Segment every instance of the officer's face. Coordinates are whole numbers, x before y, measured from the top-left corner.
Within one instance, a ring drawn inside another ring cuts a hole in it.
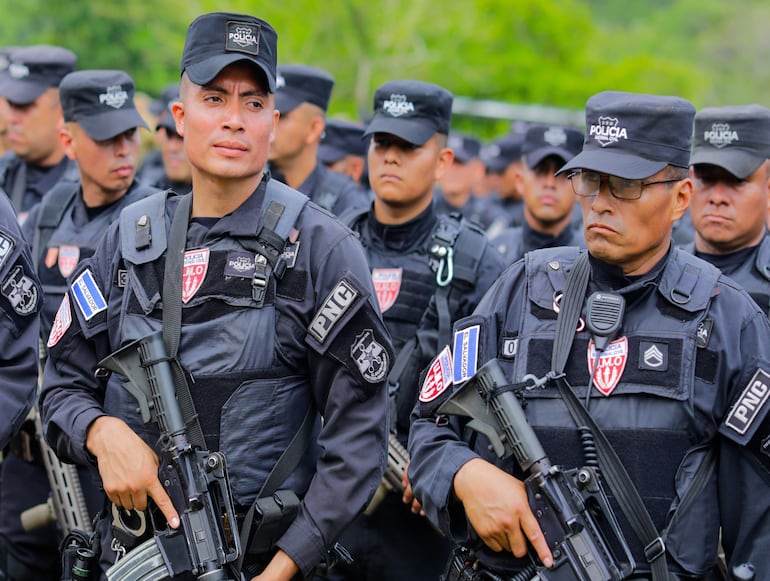
[[[534,167],[530,169],[525,162],[520,172],[520,187],[524,202],[524,211],[531,226],[545,230],[571,221],[575,200],[575,195],[566,174],[554,175],[563,164],[562,159],[557,156],[547,156]]]
[[[460,162],[456,159],[446,170],[440,181],[441,188],[445,193],[450,195],[465,196],[471,194],[474,189],[484,177],[484,167],[481,161],[477,157],[464,162]]]
[[[292,164],[293,160],[298,159],[304,151],[318,142],[325,126],[323,109],[308,103],[302,103],[287,113],[281,112],[274,142],[270,149],[269,158],[271,162],[278,167]]]
[[[179,133],[184,137],[185,152],[193,168],[194,183],[200,176],[200,183],[211,182],[219,184],[224,180],[231,184],[233,180],[259,181],[267,161],[269,144],[273,141],[279,114],[274,109],[274,99],[264,84],[264,78],[252,64],[240,61],[228,66],[207,86],[196,85],[183,76],[181,100],[171,106]]]
[[[81,178],[84,197],[88,205],[100,205],[117,198],[127,191],[134,179],[140,151],[140,135],[135,127],[108,140],[97,141],[92,138],[76,123],[68,123],[61,133],[67,156],[77,162]]]
[[[599,193],[591,197],[579,197],[583,215],[584,234],[588,250],[595,257],[623,269],[625,275],[640,275],[647,272],[664,257],[670,246],[670,234],[673,223],[683,215],[686,210],[692,194],[692,181],[687,178],[674,183],[653,185],[645,187],[640,198],[635,200],[617,199],[610,193],[606,176],[602,176]],[[647,182],[667,178],[666,169],[643,180]]]
[[[723,254],[730,253],[758,244],[764,233],[770,193],[770,162],[766,161],[751,175],[744,180],[739,179],[723,168],[709,164],[697,164],[691,168],[694,186],[693,198],[690,205],[691,216],[696,233],[696,249],[711,254]]]
[[[58,96],[58,89],[50,88],[40,95],[36,100],[29,104],[21,104],[9,103],[8,128],[8,136],[11,149],[26,162],[35,165],[45,165],[57,163],[62,154],[59,144],[59,132],[63,125],[63,118]]]
[[[163,127],[158,132],[157,137],[160,147],[164,169],[166,174],[171,181],[182,183],[191,183],[192,178],[191,174],[192,170],[184,150],[183,140],[181,136],[174,131]]]
[[[441,146],[439,134],[435,134],[422,145],[416,145],[390,134],[384,133],[375,133],[371,141],[368,154],[370,184],[375,195],[374,207],[376,219],[386,223],[398,223],[407,221],[422,212],[432,201],[435,182],[442,176],[446,166],[452,162],[453,155],[451,150]]]

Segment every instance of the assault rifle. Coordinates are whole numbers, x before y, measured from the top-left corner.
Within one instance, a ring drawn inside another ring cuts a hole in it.
[[[99,363],[100,367],[119,372],[130,380],[123,386],[137,399],[143,421],[156,423],[160,432],[159,444],[160,458],[159,477],[180,517],[179,529],[172,529],[156,511],[150,511],[155,536],[127,554],[107,571],[109,581],[126,581],[138,579],[160,579],[186,572],[206,581],[228,581],[240,579],[239,573],[233,570],[241,551],[225,458],[221,453],[198,449],[188,441],[187,429],[175,392],[172,371],[160,331],[128,344]]]
[[[627,578],[633,571],[635,563],[602,487],[595,466],[584,466],[578,469],[562,470],[551,463],[534,431],[527,421],[522,406],[512,391],[497,360],[493,359],[486,364],[464,385],[439,407],[438,413],[470,417],[469,427],[487,436],[495,453],[501,458],[515,457],[524,473],[528,473],[525,483],[532,512],[536,517],[554,558],[553,568],[546,568],[532,556],[531,577],[546,581],[617,581]]]
[[[404,488],[402,479],[404,472],[407,468],[409,461],[409,457],[408,453],[400,443],[395,435],[391,433],[389,439],[387,465],[381,481],[370,503],[364,512],[367,515],[372,515],[379,505],[388,493],[394,490],[399,492],[403,492]]]

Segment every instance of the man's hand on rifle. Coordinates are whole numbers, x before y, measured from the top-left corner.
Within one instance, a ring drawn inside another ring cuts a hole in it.
[[[159,456],[122,420],[109,416],[103,416],[96,419],[89,428],[86,440],[86,448],[97,458],[99,471],[105,491],[109,499],[117,505],[127,510],[134,509],[141,511],[147,509],[148,495],[155,502],[172,528],[179,527],[179,517],[169,497],[158,478]]]
[[[482,459],[475,458],[463,465],[455,476],[453,484],[455,495],[463,504],[466,515],[471,525],[485,543],[494,551],[508,551],[519,557],[524,557],[528,553],[527,538],[545,567],[552,567],[553,558],[538,523],[529,506],[527,494],[524,483]]]

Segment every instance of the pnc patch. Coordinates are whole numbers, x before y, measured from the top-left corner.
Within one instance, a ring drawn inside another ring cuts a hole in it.
[[[596,351],[593,339],[589,343],[587,354],[589,372],[593,379],[593,383],[601,394],[609,396],[618,384],[624,370],[628,357],[628,341],[625,336],[610,343],[598,359],[598,367],[594,373],[594,366],[596,362]]]
[[[12,253],[15,247],[15,241],[11,238],[0,232],[0,272]]]
[[[349,282],[343,278],[337,284],[327,297],[309,325],[308,332],[313,337],[320,343],[324,342],[335,325],[350,308],[359,294],[355,287]]]
[[[206,276],[209,260],[209,248],[207,248],[185,252],[183,265],[182,298],[183,303],[189,302],[195,295],[200,288]]]
[[[770,375],[759,368],[752,377],[738,399],[725,420],[725,425],[741,435],[745,434],[749,429],[761,410],[765,406],[770,395]]]
[[[373,269],[372,273],[372,277],[381,312],[384,313],[393,306],[399,294],[402,278],[402,268],[394,268],[392,269]]]
[[[70,326],[72,321],[70,306],[69,295],[65,294],[57,312],[48,338],[47,345],[49,349],[56,345],[66,332]]]
[[[452,358],[449,346],[445,346],[429,366],[419,394],[419,401],[426,403],[435,399],[449,387],[452,385]]]

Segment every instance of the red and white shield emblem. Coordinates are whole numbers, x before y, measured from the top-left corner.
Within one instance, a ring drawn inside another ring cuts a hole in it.
[[[58,260],[58,267],[62,276],[67,279],[71,275],[78,263],[80,254],[80,249],[76,246],[62,245],[59,247]]]
[[[200,288],[206,276],[209,260],[209,249],[194,250],[185,252],[183,267],[182,296],[183,303],[187,303],[195,295]]]
[[[419,400],[426,403],[435,399],[449,387],[453,383],[452,374],[452,357],[448,346],[445,346],[429,367],[419,395]]]
[[[372,274],[372,278],[380,307],[383,313],[393,306],[399,294],[402,277],[402,268],[395,268],[393,269],[373,269]]]
[[[603,395],[607,396],[611,394],[619,382],[625,367],[628,355],[628,342],[625,336],[610,343],[598,359],[598,368],[594,374],[594,367],[596,360],[596,351],[593,339],[589,343],[587,355],[589,372],[593,377],[593,382],[596,387]]]

